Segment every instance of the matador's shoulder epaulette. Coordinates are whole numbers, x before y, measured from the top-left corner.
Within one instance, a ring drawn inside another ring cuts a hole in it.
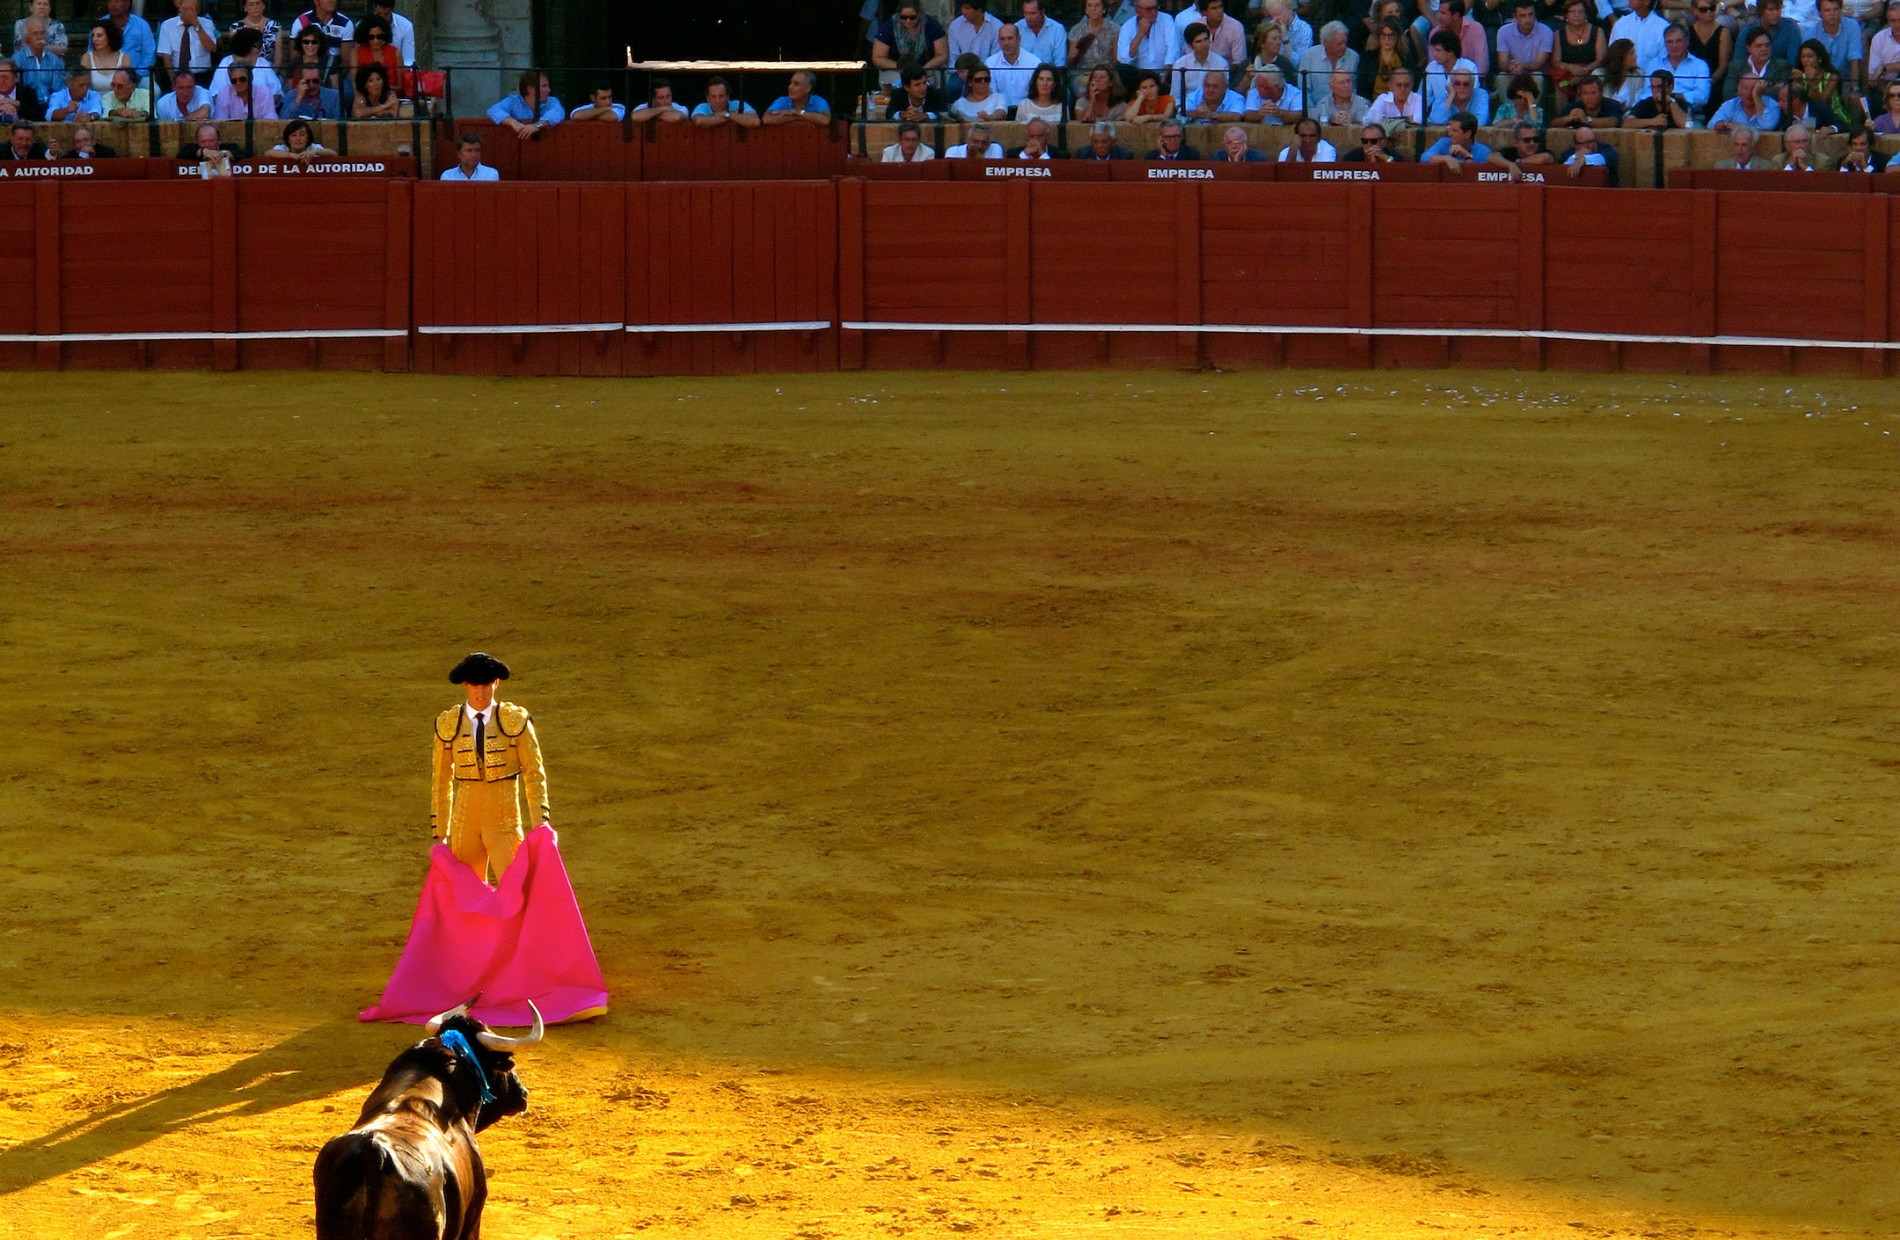
[[[440,713],[435,722],[435,734],[439,740],[446,743],[455,739],[463,713],[462,707],[458,706]]]
[[[531,721],[531,714],[523,707],[509,702],[499,702],[497,712],[497,717],[499,728],[505,736],[514,737],[521,735]]]

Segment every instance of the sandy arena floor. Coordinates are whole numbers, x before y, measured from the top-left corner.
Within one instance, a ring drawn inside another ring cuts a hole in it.
[[[1479,374],[930,374],[701,381],[497,381],[294,375],[11,375],[0,421],[0,629],[9,751],[0,785],[0,1236],[307,1235],[310,1163],[413,1029],[356,1024],[396,958],[425,866],[428,720],[457,699],[446,668],[475,645],[514,663],[508,695],[536,712],[561,839],[617,1005],[523,1058],[535,1109],[490,1131],[489,1237],[862,1237],[883,1235],[1354,1237],[1891,1234],[1900,1229],[1900,971],[1894,915],[1900,500],[1893,384]]]

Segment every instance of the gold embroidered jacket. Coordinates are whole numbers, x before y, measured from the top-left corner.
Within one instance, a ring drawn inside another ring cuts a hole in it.
[[[438,839],[444,839],[451,819],[455,783],[467,781],[497,782],[519,780],[533,826],[550,820],[545,772],[531,716],[524,707],[508,702],[496,702],[495,727],[485,733],[485,754],[476,755],[474,729],[461,705],[440,713],[435,724],[432,748],[432,780],[431,833]]]

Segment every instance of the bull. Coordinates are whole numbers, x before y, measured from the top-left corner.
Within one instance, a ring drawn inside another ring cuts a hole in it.
[[[366,1101],[353,1129],[325,1143],[314,1166],[317,1240],[478,1240],[487,1187],[476,1133],[507,1116],[527,1110],[527,1091],[515,1071],[513,1051],[544,1038],[543,1018],[530,1002],[534,1026],[524,1037],[498,1035],[467,1014],[472,1000],[427,1022],[429,1037],[398,1054]]]

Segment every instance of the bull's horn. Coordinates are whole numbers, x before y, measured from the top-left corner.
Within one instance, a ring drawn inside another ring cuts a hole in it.
[[[426,1032],[433,1034],[437,1033],[444,1022],[456,1016],[465,1015],[476,1000],[471,999],[432,1018],[425,1025]]]
[[[545,1032],[542,1016],[530,999],[528,1005],[533,1015],[533,1023],[531,1031],[522,1037],[509,1037],[484,1030],[477,1033],[477,1037],[483,1046],[494,1051],[508,1051],[541,1041]]]

